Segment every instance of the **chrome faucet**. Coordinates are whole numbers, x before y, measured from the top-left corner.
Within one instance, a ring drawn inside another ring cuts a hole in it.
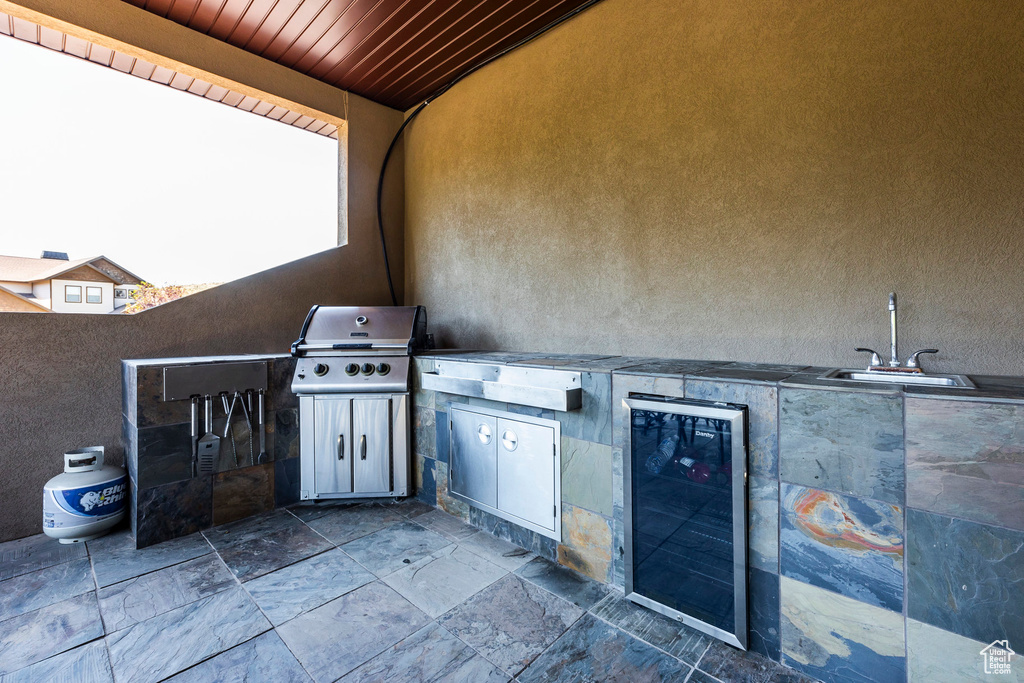
[[[889,363],[889,367],[898,368],[901,364],[898,356],[897,343],[897,309],[896,296],[895,292],[890,292],[889,295],[888,307],[890,319],[891,355]]]
[[[898,357],[897,313],[896,292],[889,292],[888,309],[890,317],[890,331],[891,353],[887,366],[883,363],[878,353],[871,349],[859,347],[855,350],[859,352],[866,352],[872,354],[868,371],[881,372],[914,372],[919,373],[923,372],[920,365],[919,355],[929,353],[938,353],[938,349],[925,349],[914,352],[908,358],[904,367]]]

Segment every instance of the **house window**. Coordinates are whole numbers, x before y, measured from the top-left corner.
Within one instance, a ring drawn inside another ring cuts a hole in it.
[[[82,290],[81,286],[67,285],[65,287],[65,302],[70,303],[81,303],[82,299]]]
[[[114,299],[122,299],[126,298],[126,290],[120,289],[114,289]]]
[[[102,303],[102,290],[100,287],[90,286],[86,286],[86,302],[92,304],[97,304]]]

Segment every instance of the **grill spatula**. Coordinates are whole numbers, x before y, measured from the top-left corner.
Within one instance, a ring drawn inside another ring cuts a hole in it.
[[[208,395],[205,398],[205,423],[206,433],[197,441],[198,463],[199,474],[213,474],[216,460],[219,455],[220,445],[220,437],[213,432],[213,406],[212,397]]]

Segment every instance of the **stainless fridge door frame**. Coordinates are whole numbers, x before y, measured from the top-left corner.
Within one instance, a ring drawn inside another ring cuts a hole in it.
[[[625,443],[623,452],[625,559],[625,598],[676,620],[736,647],[746,650],[748,646],[747,564],[747,520],[746,507],[747,485],[747,451],[746,412],[723,404],[721,408],[708,406],[705,401],[696,402],[666,396],[664,401],[641,397],[628,397],[622,400],[626,415]],[[638,410],[703,417],[731,421],[732,445],[733,489],[732,494],[735,633],[724,630],[634,592],[633,573],[632,414],[633,410]]]

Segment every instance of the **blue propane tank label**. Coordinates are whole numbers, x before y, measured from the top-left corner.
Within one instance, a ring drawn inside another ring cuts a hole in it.
[[[116,480],[85,487],[69,489],[44,489],[44,528],[59,528],[67,526],[75,526],[87,521],[101,519],[121,512],[125,505],[125,499],[127,492],[126,476]]]

